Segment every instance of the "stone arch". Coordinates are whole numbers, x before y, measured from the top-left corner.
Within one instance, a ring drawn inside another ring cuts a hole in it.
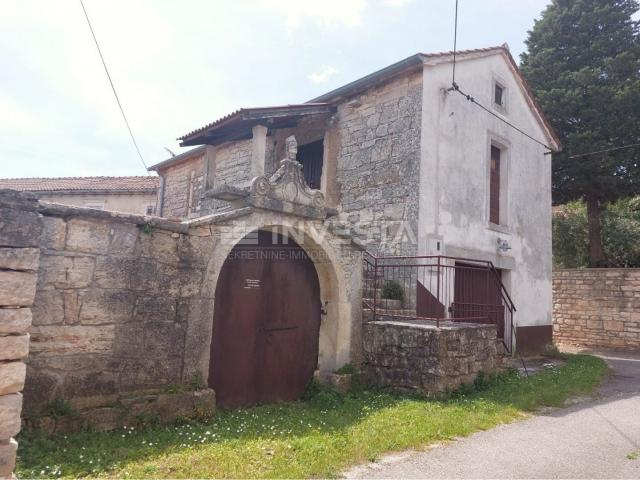
[[[302,247],[312,260],[317,271],[320,288],[320,297],[327,313],[322,316],[319,335],[318,369],[322,372],[331,372],[348,362],[357,362],[359,348],[360,314],[360,293],[359,283],[361,268],[358,256],[352,254],[357,251],[347,240],[337,238],[323,227],[323,223],[291,216],[269,212],[255,212],[249,216],[223,225],[212,225],[211,230],[216,239],[214,250],[207,267],[207,296],[214,297],[220,272],[225,260],[235,245],[249,233],[256,230],[274,231],[291,238]],[[201,358],[198,364],[202,373],[209,372],[209,355],[213,332],[210,329],[202,339]],[[349,266],[344,263],[345,253],[350,253],[346,256]],[[348,268],[354,261],[356,266]]]

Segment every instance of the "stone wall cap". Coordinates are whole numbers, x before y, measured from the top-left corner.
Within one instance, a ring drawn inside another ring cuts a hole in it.
[[[100,219],[125,223],[131,223],[137,225],[148,225],[163,230],[180,233],[188,233],[188,226],[181,222],[172,221],[161,217],[140,215],[81,207],[65,205],[50,202],[40,201],[38,205],[38,210],[42,215],[67,218],[70,217],[79,217]]]

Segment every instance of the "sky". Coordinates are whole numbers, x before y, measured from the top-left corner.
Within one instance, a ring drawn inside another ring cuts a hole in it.
[[[432,52],[452,50],[455,0],[85,0],[85,4],[111,75],[146,164],[153,165],[171,157],[166,148],[178,154],[184,151],[175,138],[242,107],[249,107],[301,103],[418,52]],[[0,20],[0,177],[120,175],[146,175],[146,171],[136,153],[110,87],[78,0],[22,0],[4,3]],[[549,0],[459,0],[458,49],[494,46],[507,42],[515,58],[524,50],[524,39]]]

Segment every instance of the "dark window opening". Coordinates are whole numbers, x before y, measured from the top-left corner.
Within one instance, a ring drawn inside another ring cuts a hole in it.
[[[500,170],[501,150],[495,146],[491,146],[491,159],[490,178],[489,213],[489,219],[492,224],[500,224]]]
[[[500,85],[496,83],[495,85],[494,94],[494,103],[500,106],[505,106],[503,105],[504,95],[504,88]]]
[[[297,160],[303,165],[303,174],[305,181],[310,188],[315,189],[320,189],[323,164],[323,156],[324,152],[323,139],[298,147]]]

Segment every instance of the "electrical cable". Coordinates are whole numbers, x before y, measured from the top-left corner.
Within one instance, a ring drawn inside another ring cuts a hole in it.
[[[144,160],[141,152],[131,128],[126,116],[113,82],[102,53],[84,4],[83,0],[79,0],[81,5],[90,30],[102,63],[112,90],[131,138],[135,148],[147,174],[150,175],[148,168]]]
[[[456,91],[465,97],[469,101],[515,130],[542,146],[549,151],[544,153],[547,155],[553,153],[553,149],[544,143],[538,140],[502,117],[476,101],[474,97],[469,94],[463,92],[455,81],[457,44],[458,22],[458,8],[459,0],[456,0],[455,5],[454,39],[452,74],[452,84],[448,91]]]

